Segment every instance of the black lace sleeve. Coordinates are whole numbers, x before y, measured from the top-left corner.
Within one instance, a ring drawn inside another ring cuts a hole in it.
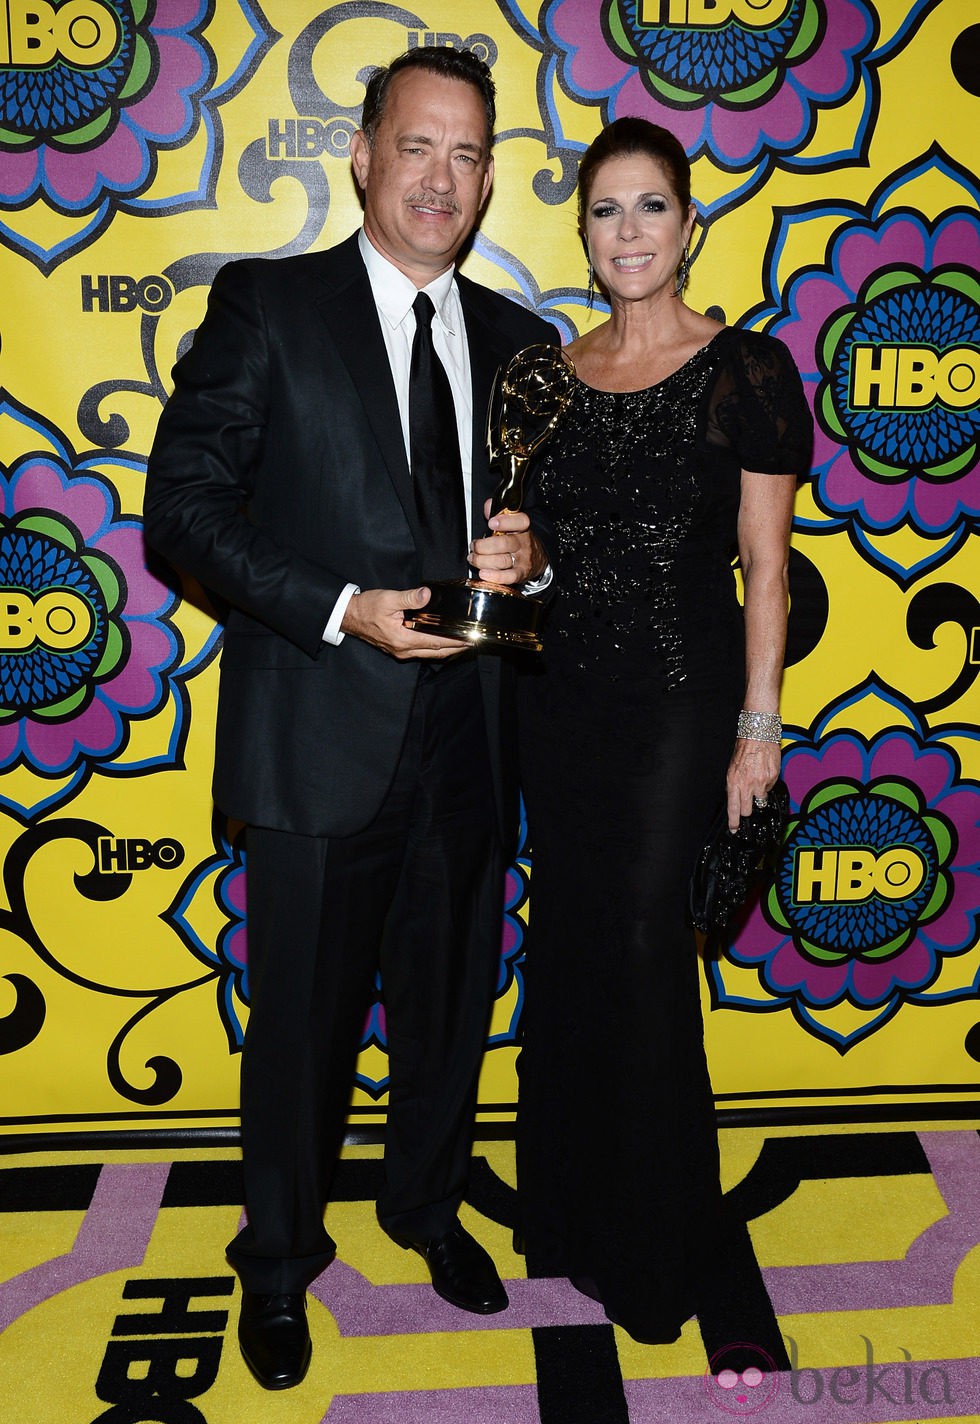
[[[813,435],[812,420],[797,367],[784,343],[764,334],[733,329],[727,359],[723,362],[709,402],[707,433],[708,443],[728,447],[737,457],[741,468],[762,473],[806,475],[810,468]]]

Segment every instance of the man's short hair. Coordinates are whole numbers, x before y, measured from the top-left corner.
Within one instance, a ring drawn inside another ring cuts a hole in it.
[[[363,106],[361,127],[369,143],[373,143],[384,110],[391,81],[398,73],[411,69],[418,69],[470,84],[477,90],[484,104],[487,119],[488,153],[493,141],[496,114],[495,105],[495,85],[488,65],[470,50],[439,46],[414,48],[400,55],[388,65],[374,70],[368,82]]]

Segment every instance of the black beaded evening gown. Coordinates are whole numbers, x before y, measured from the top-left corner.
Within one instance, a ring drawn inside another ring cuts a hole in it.
[[[744,634],[732,567],[742,468],[777,475],[798,474],[806,467],[811,424],[798,374],[784,346],[765,336],[725,327],[681,368],[655,387],[630,393],[603,393],[577,382],[574,404],[546,448],[539,473],[540,496],[555,526],[554,565],[558,587],[541,661],[522,681],[522,764],[532,866],[522,1051],[519,1060],[518,1185],[530,1273],[568,1277],[640,1341],[667,1342],[716,1295],[731,1316],[746,1289],[748,1316],[758,1315],[761,1284],[732,1280],[732,1231],[722,1204],[714,1107],[704,1052],[696,947],[685,911],[689,873],[722,794],[744,687]]]

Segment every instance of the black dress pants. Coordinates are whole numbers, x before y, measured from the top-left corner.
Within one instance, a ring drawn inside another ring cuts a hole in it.
[[[382,1226],[419,1240],[441,1234],[453,1223],[467,1180],[478,1076],[499,962],[504,872],[490,772],[487,735],[475,659],[467,657],[432,671],[422,669],[402,756],[384,806],[370,826],[350,837],[325,840],[251,826],[247,834],[248,953],[251,1007],[243,1051],[241,1101],[247,1224],[227,1249],[247,1291],[299,1292],[329,1263],[335,1249],[322,1220],[351,1091],[355,1059],[377,968],[381,970],[389,1044],[390,1087],[385,1149],[385,1187],[377,1207]]]

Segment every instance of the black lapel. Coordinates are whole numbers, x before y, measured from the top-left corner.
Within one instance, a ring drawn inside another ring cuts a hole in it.
[[[416,506],[395,391],[379,317],[355,235],[324,254],[323,275],[328,286],[316,303],[335,346],[350,374],[414,538],[419,540]],[[330,392],[326,393],[326,401],[329,414]]]
[[[350,374],[416,543],[420,542],[420,534],[410,470],[406,456],[396,396],[379,317],[355,235],[324,253],[321,271],[326,285],[316,305],[334,344]],[[473,413],[471,533],[476,538],[487,534],[483,505],[494,489],[486,443],[486,420],[491,390],[498,371],[513,355],[513,346],[499,330],[481,287],[460,276],[458,282],[470,359]]]
[[[493,492],[496,483],[490,475],[486,435],[487,414],[492,386],[498,371],[513,356],[513,347],[500,332],[481,298],[481,288],[464,278],[457,278],[463,311],[470,359],[473,409],[472,484],[472,537],[484,537],[487,532],[483,507],[486,500]]]

